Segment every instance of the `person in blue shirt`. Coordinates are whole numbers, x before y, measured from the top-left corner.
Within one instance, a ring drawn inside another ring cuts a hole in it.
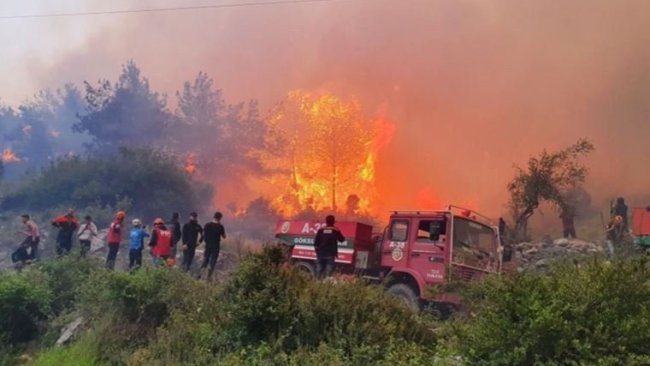
[[[143,227],[141,221],[138,219],[134,219],[132,222],[133,227],[130,232],[130,240],[129,263],[129,270],[133,271],[138,269],[142,264],[142,253],[144,246],[144,238],[151,236],[145,231],[146,227]]]

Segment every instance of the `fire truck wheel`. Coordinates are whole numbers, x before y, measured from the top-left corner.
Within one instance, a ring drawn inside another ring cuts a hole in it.
[[[400,283],[391,285],[386,292],[396,297],[402,301],[406,306],[414,311],[420,311],[420,304],[419,299],[415,292],[411,287],[406,284]]]
[[[304,272],[312,277],[315,277],[316,273],[315,265],[309,262],[302,261],[294,262],[294,266],[298,269]]]

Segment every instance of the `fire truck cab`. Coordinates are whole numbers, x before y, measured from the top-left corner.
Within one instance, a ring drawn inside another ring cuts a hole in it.
[[[388,292],[400,298],[409,306],[416,309],[427,302],[458,304],[459,298],[452,294],[439,294],[432,298],[427,288],[455,281],[471,281],[487,274],[500,272],[503,252],[497,227],[485,217],[473,211],[450,205],[446,209],[437,211],[394,211],[381,235],[373,235],[372,226],[355,222],[342,222],[336,223],[347,241],[339,244],[339,254],[336,260],[338,272],[352,273],[372,281],[384,283]],[[276,237],[291,247],[291,257],[293,264],[314,275],[316,258],[313,242],[316,233],[323,224],[318,222],[296,221],[279,221],[276,230]]]
[[[497,226],[493,225],[490,220],[473,211],[449,205],[446,210],[435,211],[393,212],[381,240],[380,267],[379,276],[386,285],[388,291],[401,298],[412,307],[419,307],[423,301],[430,300],[455,304],[460,300],[452,294],[441,294],[431,299],[426,288],[455,281],[470,281],[491,273],[498,273],[501,269],[503,251]]]

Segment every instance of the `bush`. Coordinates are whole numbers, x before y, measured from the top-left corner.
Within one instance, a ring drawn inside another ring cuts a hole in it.
[[[203,207],[203,203],[209,202],[212,193],[210,187],[194,182],[178,163],[170,156],[148,148],[122,148],[116,156],[89,157],[85,158],[75,157],[59,160],[25,182],[14,192],[6,196],[2,204],[3,209],[20,209],[41,210],[62,205],[73,207],[104,206],[115,207],[126,201],[133,204],[133,211],[150,216],[154,216],[175,211],[180,207],[197,210]]]
[[[51,306],[54,313],[58,315],[64,312],[74,310],[79,299],[81,290],[94,272],[98,270],[98,266],[96,262],[91,260],[79,260],[71,256],[40,262],[37,268],[45,275],[45,285],[52,293]]]
[[[610,263],[596,260],[580,267],[572,266],[559,266],[546,275],[521,274],[502,279],[495,278],[471,287],[468,297],[476,308],[477,316],[458,328],[458,350],[465,355],[471,364],[485,365],[638,365],[650,363],[650,285],[648,278],[649,272],[645,258],[622,262]]]
[[[348,356],[360,347],[384,347],[392,337],[434,348],[435,340],[432,323],[410,312],[394,299],[384,294],[381,288],[368,286],[360,282],[331,284],[313,281],[295,269],[287,269],[280,265],[282,253],[278,247],[266,247],[262,253],[251,255],[243,261],[226,288],[223,296],[225,311],[228,315],[225,343],[236,348],[256,345],[263,342],[288,352],[302,347],[313,348],[326,342]]]
[[[97,349],[95,354],[98,360],[105,362],[123,364],[130,358],[132,353],[139,348],[146,347],[163,325],[167,324],[172,314],[180,314],[189,319],[185,327],[174,327],[170,332],[179,343],[173,346],[181,345],[185,337],[175,337],[177,334],[185,335],[187,326],[193,327],[192,319],[204,319],[210,315],[205,312],[211,309],[208,303],[214,291],[208,284],[195,280],[183,273],[165,268],[153,268],[145,267],[133,273],[122,272],[96,271],[83,288],[81,302],[81,308],[90,318],[94,319],[93,328],[101,342],[101,347]],[[162,344],[170,344],[169,340],[161,339]],[[180,322],[169,322],[175,325],[184,325]]]
[[[45,282],[38,272],[18,274],[5,274],[0,277],[0,340],[5,344],[22,344],[35,339],[43,329],[42,324],[51,313],[50,303],[52,295]]]

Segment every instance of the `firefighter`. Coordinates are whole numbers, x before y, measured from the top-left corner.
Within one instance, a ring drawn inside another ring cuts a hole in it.
[[[168,259],[171,259],[173,243],[173,232],[167,228],[162,218],[158,218],[154,220],[154,227],[152,231],[149,246],[151,247],[151,251],[153,262],[155,266],[162,265],[169,265]]]
[[[204,235],[205,243],[204,259],[201,268],[202,272],[209,264],[208,279],[212,277],[216,263],[219,257],[221,240],[226,238],[225,229],[221,222],[223,216],[221,212],[216,212],[213,217],[213,221],[206,224],[203,231]],[[199,278],[201,277],[199,273]]]
[[[92,217],[87,215],[84,219],[85,221],[80,226],[79,230],[77,234],[79,240],[80,246],[80,257],[85,258],[91,247],[91,243],[92,239],[98,236],[98,232],[96,224],[93,222]]]
[[[198,216],[196,212],[192,212],[187,223],[183,225],[182,230],[183,256],[182,269],[186,272],[190,270],[194,257],[196,248],[203,240],[203,229],[199,223],[198,225]]]
[[[614,255],[615,247],[621,243],[623,237],[624,227],[624,219],[621,215],[616,215],[608,225],[606,229],[606,233],[608,250],[610,255]]]
[[[133,227],[130,232],[129,239],[130,239],[129,262],[129,270],[132,271],[136,270],[141,267],[142,263],[142,253],[144,246],[144,238],[151,236],[145,231],[146,227],[142,227],[142,221],[136,218],[132,222]]]
[[[335,217],[329,214],[326,218],[326,226],[318,230],[314,242],[317,258],[316,275],[318,279],[323,279],[330,276],[333,269],[338,252],[338,243],[346,241],[340,230],[335,225]]]
[[[174,212],[170,221],[170,224],[173,235],[172,257],[176,259],[177,251],[177,246],[180,241],[182,237],[182,233],[180,221],[180,215],[178,212]]]
[[[126,217],[126,213],[123,211],[119,211],[110,225],[107,235],[108,250],[109,248],[106,264],[107,269],[113,270],[115,266],[115,262],[119,249],[120,244],[122,240],[122,228],[123,222]]]
[[[56,241],[56,253],[60,256],[67,255],[70,251],[72,246],[73,236],[79,225],[77,218],[75,217],[73,209],[69,209],[66,214],[55,218],[52,222],[53,226],[59,229]]]
[[[573,209],[569,208],[564,208],[560,216],[563,227],[563,234],[564,238],[570,239],[576,239],[576,232],[574,222],[574,216]]]
[[[613,209],[613,215],[616,216],[620,216],[622,219],[622,223],[621,221],[623,231],[627,230],[628,226],[628,207],[625,202],[624,198],[620,197],[617,200],[615,205]]]
[[[38,257],[38,248],[40,241],[40,232],[39,228],[35,222],[31,218],[29,214],[24,214],[20,216],[24,225],[25,225],[26,231],[19,233],[25,236],[25,239],[21,245],[21,247],[29,248],[30,250],[27,257],[27,260],[35,261]]]

